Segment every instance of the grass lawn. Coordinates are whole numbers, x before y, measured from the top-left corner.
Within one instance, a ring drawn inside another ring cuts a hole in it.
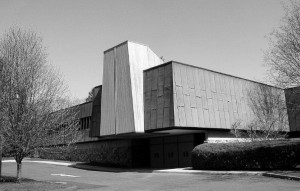
[[[53,182],[37,181],[30,179],[22,179],[20,183],[16,182],[16,178],[12,177],[2,176],[0,179],[0,191],[52,191],[54,190],[58,191],[62,191],[66,190],[70,191],[82,189],[92,189],[99,188],[99,186],[90,185],[86,184],[82,184],[70,182]]]

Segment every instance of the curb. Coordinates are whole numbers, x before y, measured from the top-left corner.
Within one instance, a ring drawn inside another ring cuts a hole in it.
[[[40,160],[25,160],[22,162],[27,162],[40,163],[57,165],[62,166],[66,166],[79,169],[95,171],[110,172],[130,172],[151,173],[165,173],[182,174],[186,174],[219,175],[247,175],[262,176],[276,178],[286,179],[291,180],[300,181],[300,176],[296,176],[271,172],[263,171],[220,171],[198,170],[194,170],[190,167],[185,168],[165,169],[135,169],[117,168],[105,167],[86,165],[83,163],[67,162]],[[7,159],[2,161],[3,163],[10,162],[14,162],[16,161],[9,159]]]
[[[152,169],[132,169],[122,168],[106,167],[95,166],[80,164],[76,164],[68,166],[70,167],[85,170],[97,171],[108,172],[138,172],[151,173],[155,171]]]
[[[195,170],[191,170],[191,168],[183,168],[156,170],[158,169],[119,169],[113,168],[97,167],[86,165],[82,165],[78,164],[80,165],[71,165],[70,167],[86,170],[98,171],[111,172],[131,172],[150,173],[164,173],[183,174],[204,174],[209,175],[207,174],[214,175],[257,175],[261,176],[266,171],[215,171]]]
[[[260,176],[266,172],[264,171],[218,171],[200,170],[192,170],[188,168],[184,168],[180,169],[173,169],[159,170],[155,170],[152,172],[163,173],[168,173],[185,174],[194,174],[219,175],[256,175]]]
[[[277,178],[284,179],[293,180],[300,181],[300,177],[289,175],[285,175],[274,173],[264,173],[261,175],[268,177]]]
[[[33,163],[38,163],[49,164],[61,166],[69,166],[74,165],[74,163],[68,162],[57,162],[53,161],[37,160],[26,160],[26,159],[22,161],[22,163],[26,162]],[[15,163],[15,160],[4,160],[1,162],[6,163]]]

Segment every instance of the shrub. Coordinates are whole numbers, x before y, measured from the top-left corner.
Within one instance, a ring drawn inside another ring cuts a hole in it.
[[[278,169],[292,169],[300,163],[300,140],[275,140],[273,141],[247,142],[239,143],[208,143],[199,145],[194,148],[192,152],[192,165],[194,169],[213,170],[254,170],[261,169],[259,170]]]
[[[59,160],[78,161],[92,163],[103,164],[101,165],[115,166],[126,167],[131,165],[132,161],[131,162],[130,148],[126,147],[117,147],[115,148],[107,144],[103,144],[101,147],[97,148],[82,148],[72,147],[67,150],[64,152],[61,151],[60,148],[55,147],[51,148],[41,149],[38,151],[40,159],[41,158],[46,159]]]

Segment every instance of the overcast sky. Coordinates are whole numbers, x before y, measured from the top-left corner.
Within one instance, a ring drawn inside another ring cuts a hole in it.
[[[102,83],[103,50],[104,51],[124,41],[129,40],[146,44],[158,55],[163,57],[167,60],[173,60],[210,69],[253,80],[264,81],[265,71],[263,64],[263,53],[267,48],[268,42],[265,36],[278,26],[284,13],[281,1],[275,0],[167,0],[80,0],[0,0],[0,35],[6,32],[10,26],[17,26],[37,32],[43,39],[44,44],[47,49],[49,62],[59,68],[71,90],[73,96],[81,99],[86,97],[91,88]]]

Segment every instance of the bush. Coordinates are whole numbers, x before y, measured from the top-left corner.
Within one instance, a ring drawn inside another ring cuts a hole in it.
[[[57,160],[78,161],[92,163],[96,163],[104,165],[122,167],[126,167],[130,166],[132,162],[131,161],[130,148],[126,147],[113,147],[107,144],[103,144],[101,147],[97,148],[84,148],[71,147],[63,152],[60,148],[55,147],[51,148],[40,149],[38,152],[39,153],[39,157],[45,159]]]
[[[238,143],[208,143],[199,145],[194,148],[192,152],[192,165],[194,169],[211,170],[254,170],[287,169],[292,169],[300,163],[300,140],[275,140],[273,141],[250,142]]]

